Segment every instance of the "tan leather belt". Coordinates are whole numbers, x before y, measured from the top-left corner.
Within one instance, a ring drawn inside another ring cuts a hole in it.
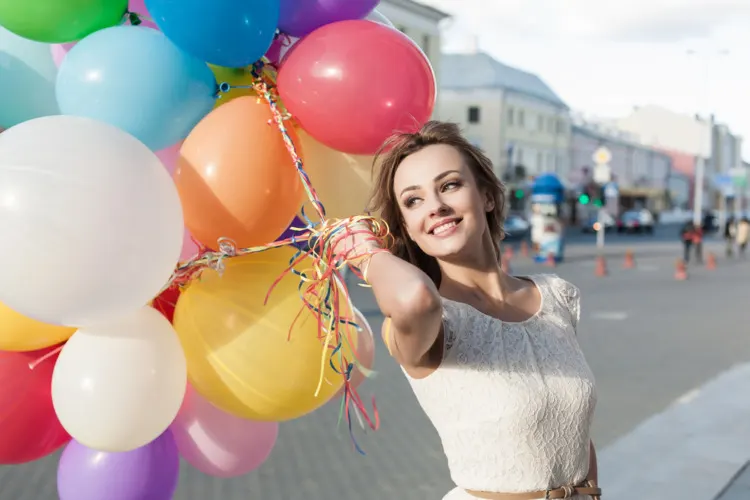
[[[515,493],[504,493],[484,492],[468,490],[466,491],[476,498],[490,500],[524,500],[553,499],[564,499],[571,498],[577,495],[589,496],[594,500],[600,500],[602,492],[595,482],[590,480],[575,486],[566,486],[554,489],[533,492]]]

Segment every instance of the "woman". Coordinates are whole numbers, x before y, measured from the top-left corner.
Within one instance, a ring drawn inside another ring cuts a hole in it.
[[[513,277],[501,271],[499,245],[503,235],[504,188],[493,172],[490,160],[461,136],[455,124],[430,122],[415,134],[399,134],[383,146],[373,206],[390,226],[394,242],[388,249],[379,248],[367,234],[358,233],[339,244],[337,251],[361,256],[356,261],[373,290],[379,307],[386,318],[382,334],[392,356],[400,363],[420,403],[440,435],[456,487],[443,500],[527,500],[547,498],[589,499],[601,494],[596,485],[596,459],[589,432],[595,405],[594,379],[574,336],[580,311],[578,289],[555,275]]]
[[[737,224],[736,231],[736,242],[738,246],[738,250],[739,256],[744,257],[745,255],[747,245],[750,238],[750,220],[746,217],[743,216]]]

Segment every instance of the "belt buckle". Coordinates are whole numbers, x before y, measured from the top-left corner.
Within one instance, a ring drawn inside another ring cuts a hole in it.
[[[564,496],[561,498],[566,499],[572,498],[576,493],[578,489],[574,486],[570,485],[566,485],[556,489],[563,490]],[[554,490],[548,488],[545,492],[544,500],[550,500],[550,495]]]

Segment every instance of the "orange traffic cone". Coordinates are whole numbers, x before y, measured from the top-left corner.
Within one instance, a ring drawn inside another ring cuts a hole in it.
[[[709,252],[707,256],[706,263],[706,268],[710,270],[715,270],[717,266],[716,260],[716,256],[713,252]]]
[[[549,267],[556,267],[556,260],[554,254],[550,252],[550,253],[547,254],[545,265]]]
[[[625,269],[632,269],[636,267],[634,256],[634,254],[632,250],[627,250],[625,253],[625,257],[623,267]]]
[[[528,244],[526,240],[523,240],[520,245],[521,255],[525,258],[529,256],[529,248]]]
[[[511,259],[506,256],[501,259],[501,268],[503,272],[509,275],[513,274],[512,273],[511,265],[510,260]]]
[[[604,277],[608,275],[607,264],[606,266],[606,261],[603,255],[598,255],[596,258],[595,275],[599,277]]]
[[[675,274],[674,279],[680,281],[688,279],[687,269],[684,260],[680,259],[677,259],[675,267]]]

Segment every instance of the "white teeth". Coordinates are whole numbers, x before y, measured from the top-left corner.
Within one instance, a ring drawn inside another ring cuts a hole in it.
[[[457,224],[458,223],[452,221],[447,223],[446,223],[439,226],[433,230],[433,233],[437,235],[443,233],[452,228],[456,226]]]

